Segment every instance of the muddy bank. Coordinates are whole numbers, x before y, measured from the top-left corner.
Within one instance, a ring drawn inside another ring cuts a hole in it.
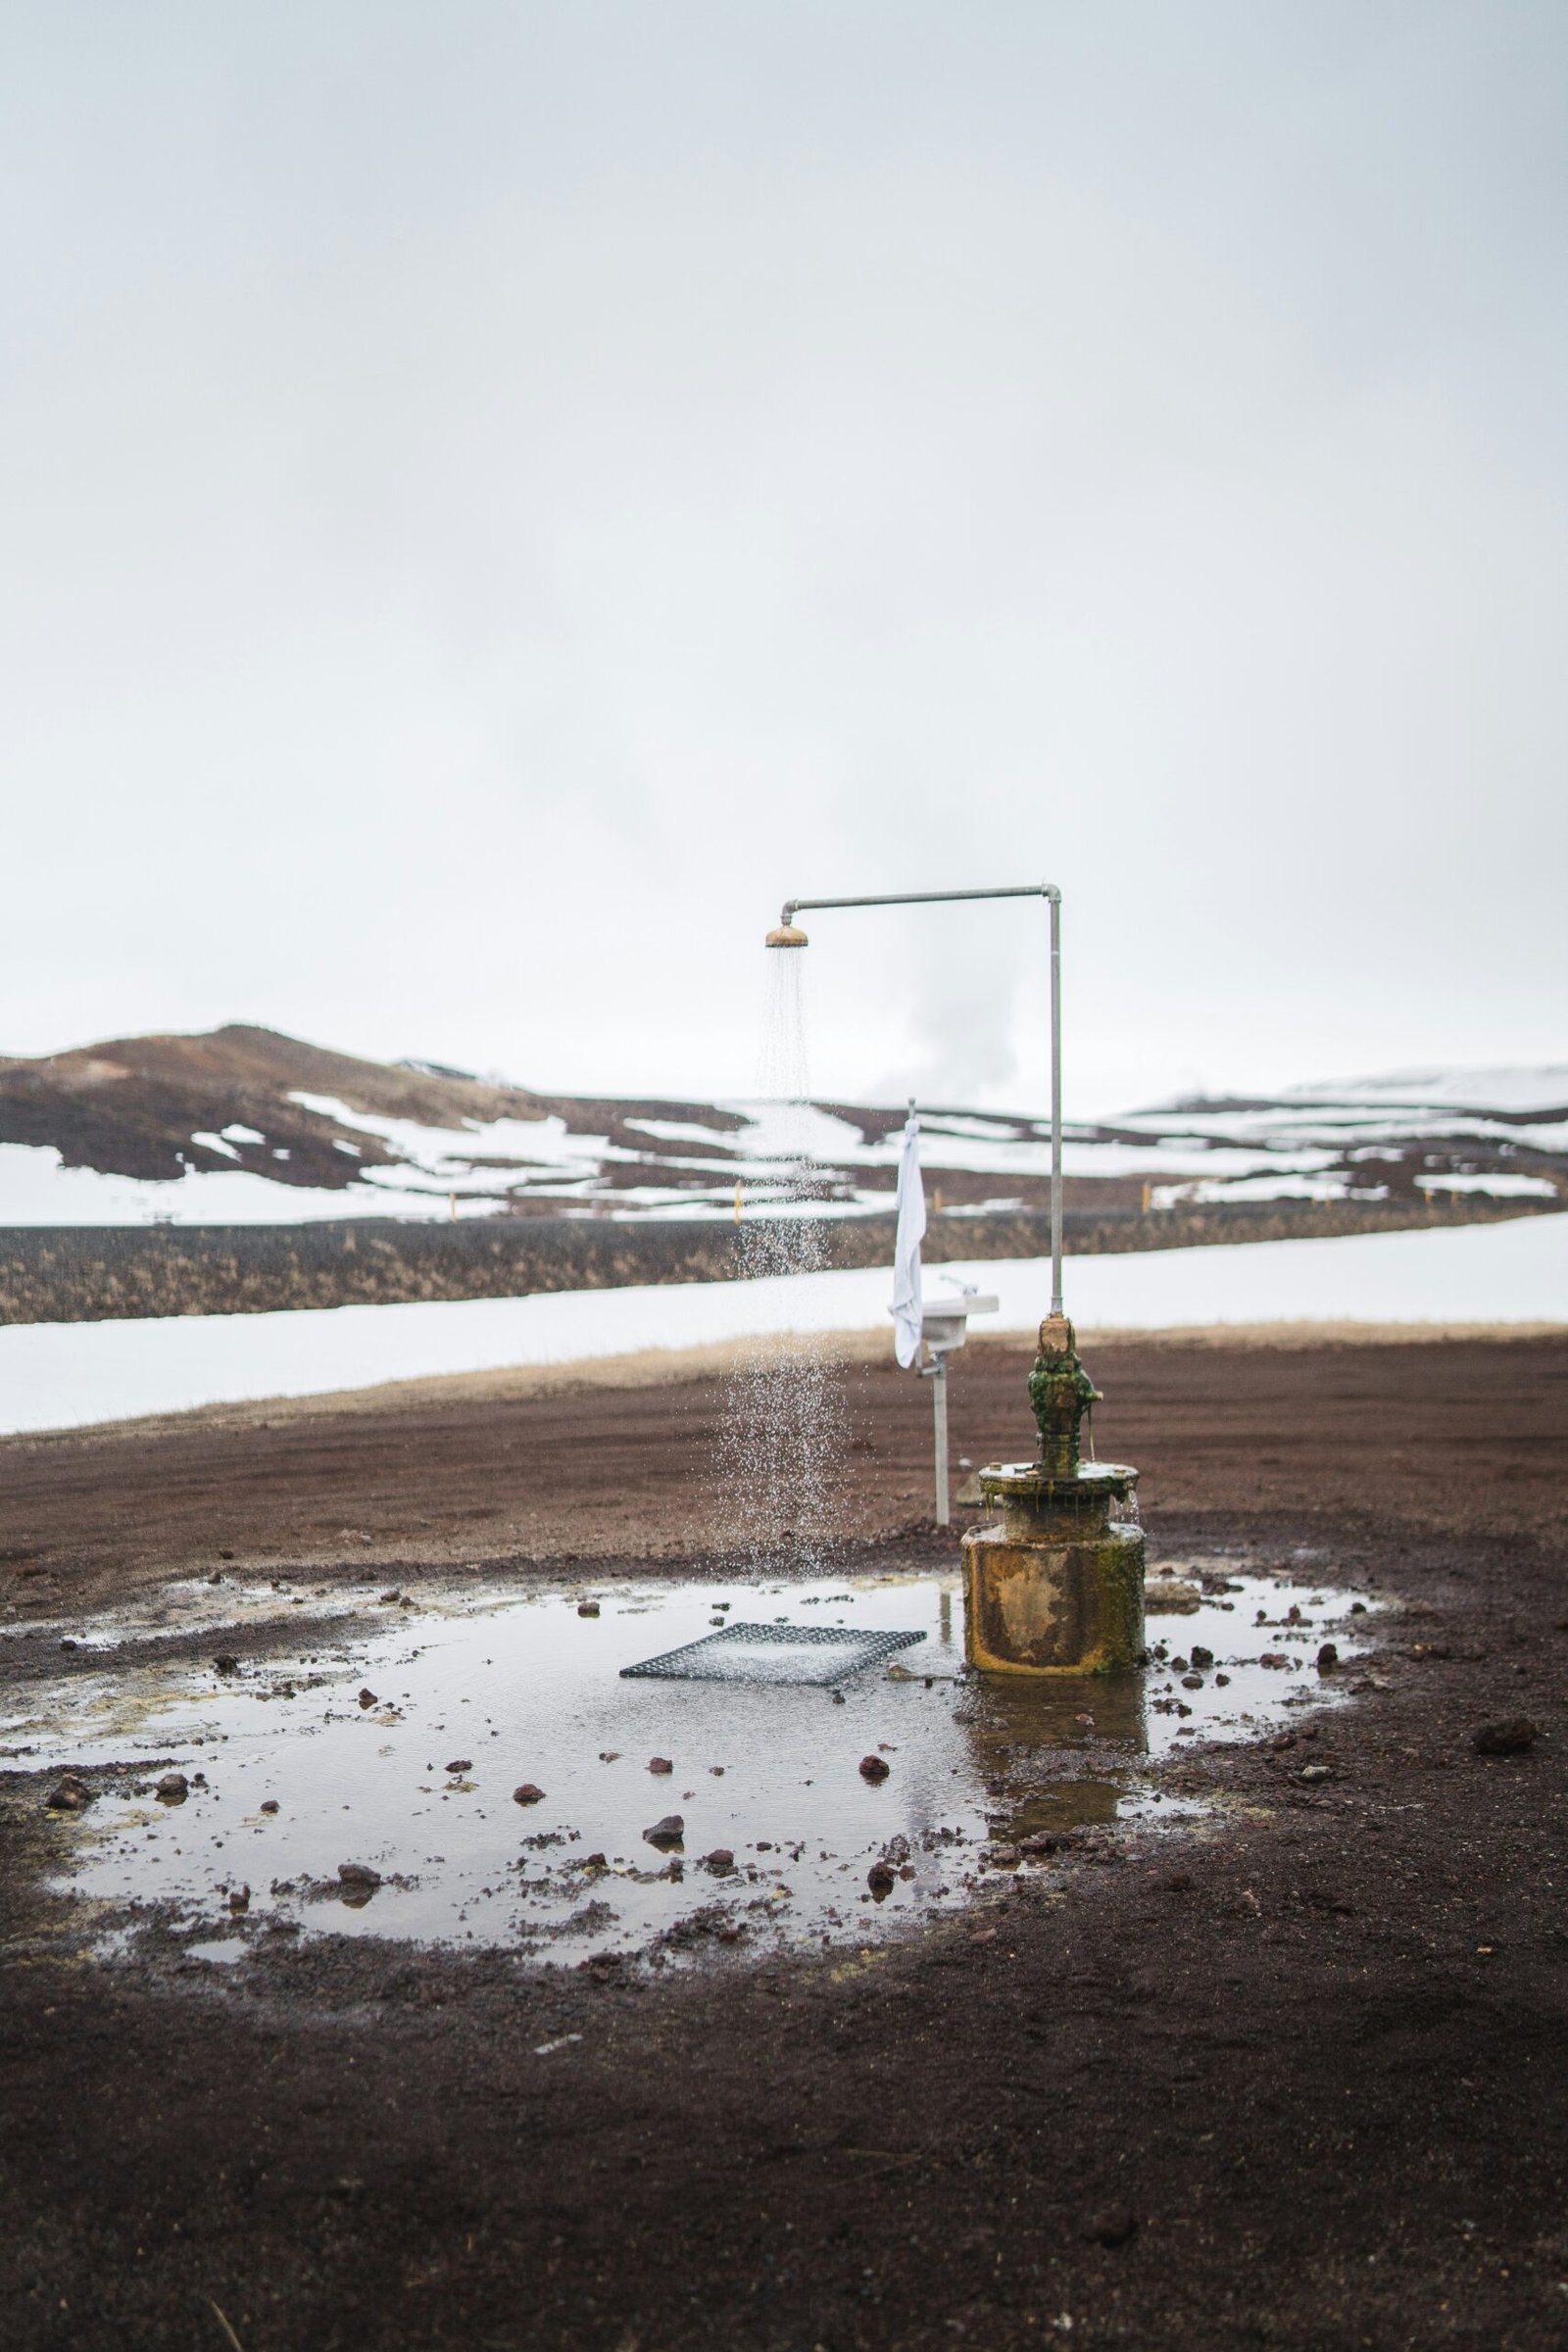
[[[422,1223],[374,1218],[274,1226],[0,1228],[0,1323],[62,1322],[517,1296],[570,1290],[728,1280],[756,1271],[758,1219],[750,1222],[744,1259],[733,1224],[723,1220],[528,1216]],[[1095,1254],[1490,1222],[1531,1211],[1516,1201],[1490,1203],[1470,1200],[1233,1203],[1144,1212],[1134,1207],[1067,1210],[1064,1221],[1070,1253]],[[932,1216],[924,1250],[927,1261],[1041,1256],[1049,1252],[1049,1218],[1041,1213]],[[892,1261],[893,1219],[875,1214],[826,1221],[820,1229],[820,1264],[856,1269]]]
[[[1568,1992],[1562,1838],[1568,1834],[1568,1344],[1561,1339],[1380,1348],[1101,1348],[1101,1451],[1142,1461],[1155,1554],[1200,1550],[1353,1583],[1401,1604],[1382,1625],[1375,1692],[1276,1746],[1206,1746],[1177,1776],[1218,1813],[1180,1848],[1087,1849],[903,1946],[665,1980],[611,1965],[532,1976],[501,1952],[466,1959],[331,1938],[226,1973],[173,1948],[140,1974],[98,1968],[47,1935],[28,1856],[54,1838],[21,1774],[7,1776],[0,1868],[9,1928],[0,1960],[0,2220],[11,2255],[0,2288],[0,2338],[21,2348],[225,2345],[219,2310],[247,2352],[489,2345],[528,2352],[898,2352],[1036,2345],[1546,2348],[1561,2341],[1568,2276],[1568,2125],[1557,2090]],[[315,1524],[322,1581],[362,1576],[368,1550],[418,1564],[485,1545],[531,1508],[538,1538],[493,1545],[498,1561],[602,1546],[597,1575],[702,1521],[712,1390],[672,1388],[439,1404],[303,1422],[7,1445],[9,1592],[24,1615],[59,1612],[227,1550],[276,1561]],[[856,1395],[855,1510],[884,1530],[921,1508],[928,1400],[913,1383],[869,1373]],[[1021,1351],[994,1344],[954,1375],[959,1448],[1016,1447]],[[1486,1754],[1476,1732],[1523,1715],[1538,1731],[1523,1753]],[[620,1491],[604,1494],[605,1446],[627,1448]]]

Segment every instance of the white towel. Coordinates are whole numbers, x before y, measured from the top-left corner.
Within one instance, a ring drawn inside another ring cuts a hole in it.
[[[921,1243],[926,1227],[926,1211],[918,1150],[919,1122],[911,1110],[905,1128],[897,1190],[898,1216],[895,1252],[893,1311],[897,1361],[903,1368],[918,1365],[922,1339]]]

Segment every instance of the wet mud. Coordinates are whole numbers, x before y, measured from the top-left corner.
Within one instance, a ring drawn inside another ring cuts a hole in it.
[[[382,1889],[338,1932],[238,1934],[207,1905],[119,1951],[97,1895],[64,1893],[110,1767],[218,1782],[223,1746],[152,1745],[77,1762],[86,1807],[44,1805],[68,1770],[59,1753],[3,1760],[0,2214],[8,2248],[0,2336],[20,2346],[270,2346],[874,2347],[1038,2343],[1544,2346],[1561,2341],[1568,2295],[1568,2131],[1558,2087],[1565,2006],[1568,1344],[1540,1341],[1375,1350],[1104,1349],[1102,1446],[1143,1465],[1153,1565],[1273,1579],[1298,1596],[1244,1630],[1305,1667],[1324,1585],[1375,1602],[1337,1706],[1308,1690],[1265,1739],[1178,1735],[1195,1644],[1222,1655],[1186,1613],[1153,1622],[1170,1671],[1151,1690],[1160,1790],[1192,1826],[1070,1837],[1045,1863],[981,1871],[964,1906],[832,1947],[682,1953],[662,1970],[609,1946],[543,1969],[498,1937],[466,1948],[365,1932]],[[137,1658],[220,1686],[216,1633],[261,1682],[323,1643],[346,1669],[387,1634],[385,1592],[475,1609],[501,1574],[610,1609],[702,1518],[698,1397],[650,1389],[586,1402],[418,1411],[12,1448],[7,1710],[86,1708],[130,1629],[97,1648],[103,1618],[139,1609]],[[890,1381],[857,1392],[856,1503],[867,1572],[940,1584],[953,1548],[913,1520],[925,1420]],[[1017,1366],[1001,1348],[955,1379],[956,1442],[967,1452],[1015,1450]],[[650,1475],[630,1488],[645,1545],[597,1493],[610,1422]],[[528,1547],[464,1545],[465,1499],[495,1529],[544,1491]],[[214,1612],[197,1633],[160,1614],[172,1577]],[[697,1784],[646,1773],[648,1828]],[[735,1562],[705,1555],[694,1582],[734,1599]],[[209,1574],[270,1593],[249,1622]],[[984,1798],[1016,1761],[1000,1735]],[[315,1518],[314,1565],[288,1538]],[[1004,1844],[1038,1834],[1019,1806]],[[239,1940],[243,1965],[200,1948]]]

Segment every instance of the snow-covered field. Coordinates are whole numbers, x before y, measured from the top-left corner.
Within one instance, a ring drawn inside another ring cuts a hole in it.
[[[889,1332],[890,1273],[876,1269],[749,1281],[266,1314],[0,1327],[0,1432],[75,1427],[214,1403],[349,1390],[431,1375],[569,1362],[653,1348],[672,1349],[767,1334],[856,1329]],[[1087,1257],[1067,1267],[1067,1305],[1082,1329],[1151,1329],[1301,1321],[1451,1325],[1568,1323],[1568,1214],[1470,1227]],[[928,1299],[952,1282],[968,1282],[1000,1297],[1001,1312],[978,1329],[1028,1330],[1049,1299],[1049,1272],[1039,1260],[1000,1260],[926,1270]]]

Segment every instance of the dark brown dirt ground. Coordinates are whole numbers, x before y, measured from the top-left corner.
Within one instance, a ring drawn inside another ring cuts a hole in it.
[[[1208,1748],[1184,1761],[1181,1781],[1221,1800],[1215,1827],[1178,1846],[1098,1848],[899,1948],[660,1982],[610,1966],[530,1979],[500,1954],[466,1960],[325,1941],[220,1984],[200,1968],[110,1972],[83,1958],[36,1891],[33,1864],[55,1839],[27,1775],[4,1782],[0,1833],[0,2343],[32,2347],[463,2348],[789,2352],[1032,2345],[1543,2348],[1568,2341],[1568,2112],[1564,2103],[1568,1837],[1568,1339],[1282,1349],[1121,1344],[1099,1350],[1101,1452],[1140,1461],[1154,1554],[1200,1548],[1364,1584],[1394,1598],[1374,1692],[1291,1748]],[[65,1612],[235,1551],[234,1570],[335,1557],[347,1577],[376,1563],[594,1559],[594,1574],[700,1545],[717,1389],[692,1384],[405,1401],[370,1411],[199,1419],[138,1434],[5,1445],[4,1590],[22,1616]],[[920,1553],[927,1394],[855,1368],[854,1538],[891,1557]],[[1022,1352],[977,1347],[954,1375],[956,1452],[1023,1451]],[[1527,1756],[1478,1755],[1476,1727],[1526,1713],[1541,1729]],[[1303,1752],[1332,1768],[1319,1788],[1298,1781]]]

